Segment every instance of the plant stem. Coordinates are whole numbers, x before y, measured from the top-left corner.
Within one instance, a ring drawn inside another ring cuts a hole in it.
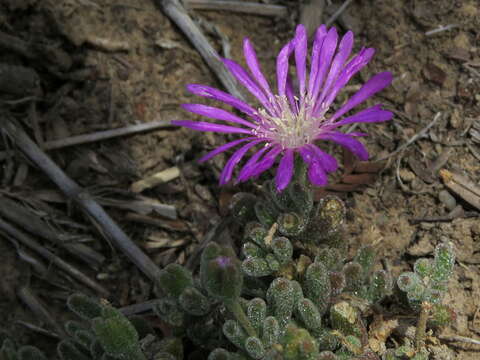
[[[223,301],[227,309],[234,315],[236,319],[241,325],[247,333],[250,336],[254,337],[258,337],[257,333],[256,332],[242,308],[238,299],[233,300]]]
[[[427,302],[423,302],[421,306],[421,309],[418,322],[417,324],[415,336],[415,346],[417,351],[421,350],[425,345],[426,329],[426,327],[429,315],[430,314],[431,304]]]

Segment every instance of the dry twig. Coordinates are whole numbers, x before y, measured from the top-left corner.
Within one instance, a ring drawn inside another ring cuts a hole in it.
[[[214,10],[227,11],[251,14],[264,16],[283,17],[287,15],[287,8],[283,6],[243,1],[221,0],[189,0],[184,3],[188,8],[198,10]]]
[[[454,335],[441,335],[440,334],[439,339],[450,342],[462,342],[471,344],[480,345],[480,340],[477,340],[475,339],[462,336]]]
[[[145,190],[145,189],[149,189],[158,185],[172,180],[176,178],[180,175],[180,171],[178,167],[175,166],[161,171],[136,182],[131,185],[131,191],[135,193],[139,193]]]
[[[96,291],[104,296],[108,296],[108,291],[95,281],[89,278],[76,268],[69,264],[40,245],[32,238],[6,222],[0,217],[0,231],[7,234],[39,254],[53,264],[57,266],[73,277]]]
[[[330,27],[337,19],[346,9],[353,1],[354,0],[346,0],[335,12],[326,22],[325,25],[328,27]]]
[[[70,137],[62,139],[45,142],[42,147],[43,150],[49,150],[58,149],[71,146],[95,142],[112,138],[130,135],[153,130],[169,127],[171,126],[170,121],[159,120],[157,121],[135,125],[114,129],[87,134]],[[10,153],[4,151],[0,153],[0,160],[4,160]]]
[[[438,112],[434,117],[434,119],[425,127],[413,136],[405,143],[392,152],[380,158],[375,160],[376,161],[382,161],[387,159],[397,154],[402,151],[415,142],[419,139],[426,135],[426,134],[430,129],[441,117],[442,112]]]
[[[462,175],[451,172],[445,169],[440,170],[440,175],[446,187],[447,187],[458,195],[467,202],[473,206],[480,210],[480,187],[472,181]]]
[[[19,298],[28,306],[37,317],[44,321],[52,327],[58,335],[62,337],[66,336],[62,326],[58,323],[53,316],[48,310],[41,300],[36,296],[28,286],[25,286],[19,289],[18,294]]]
[[[16,145],[25,155],[29,159],[34,163],[61,189],[63,193],[81,208],[98,226],[107,237],[145,274],[153,281],[157,281],[160,270],[156,264],[137,246],[109,216],[98,203],[94,201],[90,195],[64,173],[27,135],[24,131],[9,118],[6,116],[0,124],[0,127],[12,138]]]
[[[41,237],[64,248],[73,255],[85,261],[93,267],[98,267],[106,259],[103,255],[83,244],[79,243],[69,242],[69,237],[56,231],[51,230],[45,222],[40,219],[37,215],[4,196],[0,195],[0,215],[16,224],[26,231]]]
[[[184,33],[201,55],[205,61],[218,77],[220,81],[231,94],[240,99],[245,100],[245,99],[241,91],[237,88],[236,81],[221,62],[217,53],[208,41],[196,24],[192,20],[178,0],[157,0],[157,2],[161,7],[165,13]]]

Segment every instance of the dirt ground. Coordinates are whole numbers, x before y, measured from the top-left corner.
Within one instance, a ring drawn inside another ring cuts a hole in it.
[[[480,177],[480,6],[477,0],[439,0],[373,1],[359,0],[353,2],[335,25],[342,31],[352,28],[356,35],[355,49],[369,45],[377,50],[374,60],[351,84],[358,84],[376,72],[388,70],[394,74],[394,84],[375,97],[395,113],[394,121],[359,127],[371,135],[364,140],[374,159],[384,159],[382,170],[368,177],[369,185],[331,188],[353,190],[340,192],[348,205],[349,231],[353,248],[372,242],[395,275],[410,268],[417,258],[432,255],[436,243],[451,240],[457,249],[457,262],[446,300],[457,312],[455,323],[438,335],[456,335],[480,339],[480,209],[468,198],[447,188],[437,172],[442,168],[460,174],[478,184]],[[1,70],[8,66],[20,66],[35,70],[34,89],[12,89],[0,81],[0,108],[23,122],[27,131],[38,143],[158,120],[195,119],[180,108],[180,104],[194,101],[184,88],[187,83],[198,83],[221,87],[216,77],[189,41],[153,0],[7,0],[0,3],[0,31],[22,40],[32,47],[45,46],[52,49],[43,60],[0,47]],[[226,211],[226,202],[239,188],[231,186],[221,188],[216,184],[227,155],[221,155],[201,166],[194,160],[225,141],[225,136],[168,128],[130,136],[52,150],[47,153],[73,179],[104,203],[108,212],[136,243],[161,267],[173,261],[185,262],[211,227],[217,224]],[[120,252],[107,242],[83,214],[69,203],[45,175],[18,155],[2,160],[0,193],[26,206],[57,231],[72,235],[73,240],[87,245],[107,258],[103,263],[91,266],[72,257],[63,249],[36,239],[53,253],[73,264],[107,288],[115,305],[123,306],[148,300],[153,295],[150,283]],[[18,300],[26,286],[43,301],[56,320],[66,317],[64,303],[69,293],[77,290],[99,295],[66,275],[57,275],[58,268],[0,232],[0,323],[3,330],[16,334],[23,343],[38,341],[37,333],[26,327],[26,323],[52,330],[51,324]],[[242,40],[246,35],[253,41],[266,74],[273,80],[275,57],[283,43],[291,36],[301,8],[296,1],[267,0],[262,2],[288,6],[288,17],[276,18],[217,11],[188,10],[219,54],[242,62]],[[138,212],[122,205],[133,200],[129,188],[135,181],[176,166],[181,174],[173,180],[142,192],[143,200],[152,199],[175,207],[178,215],[176,219]],[[480,346],[468,343],[437,340],[430,345],[435,359],[479,359]],[[332,3],[322,14],[325,21],[341,2]],[[345,182],[341,169],[332,179],[333,184]],[[48,349],[54,342],[42,334],[41,346]],[[1,149],[13,146],[3,135]],[[419,133],[417,140],[393,153]],[[422,132],[435,119],[434,125]]]

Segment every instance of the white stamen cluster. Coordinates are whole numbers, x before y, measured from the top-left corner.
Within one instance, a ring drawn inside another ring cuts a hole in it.
[[[261,119],[257,127],[254,132],[256,136],[268,139],[275,143],[281,145],[283,149],[289,148],[292,149],[299,148],[314,141],[321,131],[321,124],[325,121],[324,112],[323,110],[320,116],[312,116],[314,102],[305,97],[301,100],[294,98],[296,109],[292,109],[292,105],[286,96],[279,96],[277,95],[273,104],[275,110],[273,114],[262,108],[258,110],[258,115]]]

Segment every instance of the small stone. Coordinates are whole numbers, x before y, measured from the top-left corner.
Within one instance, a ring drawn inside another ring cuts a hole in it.
[[[415,178],[415,174],[411,171],[407,169],[401,169],[399,173],[400,177],[403,181],[408,183],[409,182],[413,181]]]
[[[456,206],[456,200],[447,190],[443,190],[439,192],[439,199],[445,206],[448,210],[452,211]]]
[[[452,128],[457,129],[461,127],[463,122],[462,115],[461,117],[460,112],[456,107],[453,111],[453,112],[450,117],[449,122]]]
[[[426,222],[422,222],[420,225],[420,228],[423,230],[428,231],[435,227],[435,224]]]
[[[426,79],[440,86],[442,86],[445,81],[447,77],[447,75],[444,70],[443,70],[438,66],[432,63],[428,63],[423,70],[424,75]]]

